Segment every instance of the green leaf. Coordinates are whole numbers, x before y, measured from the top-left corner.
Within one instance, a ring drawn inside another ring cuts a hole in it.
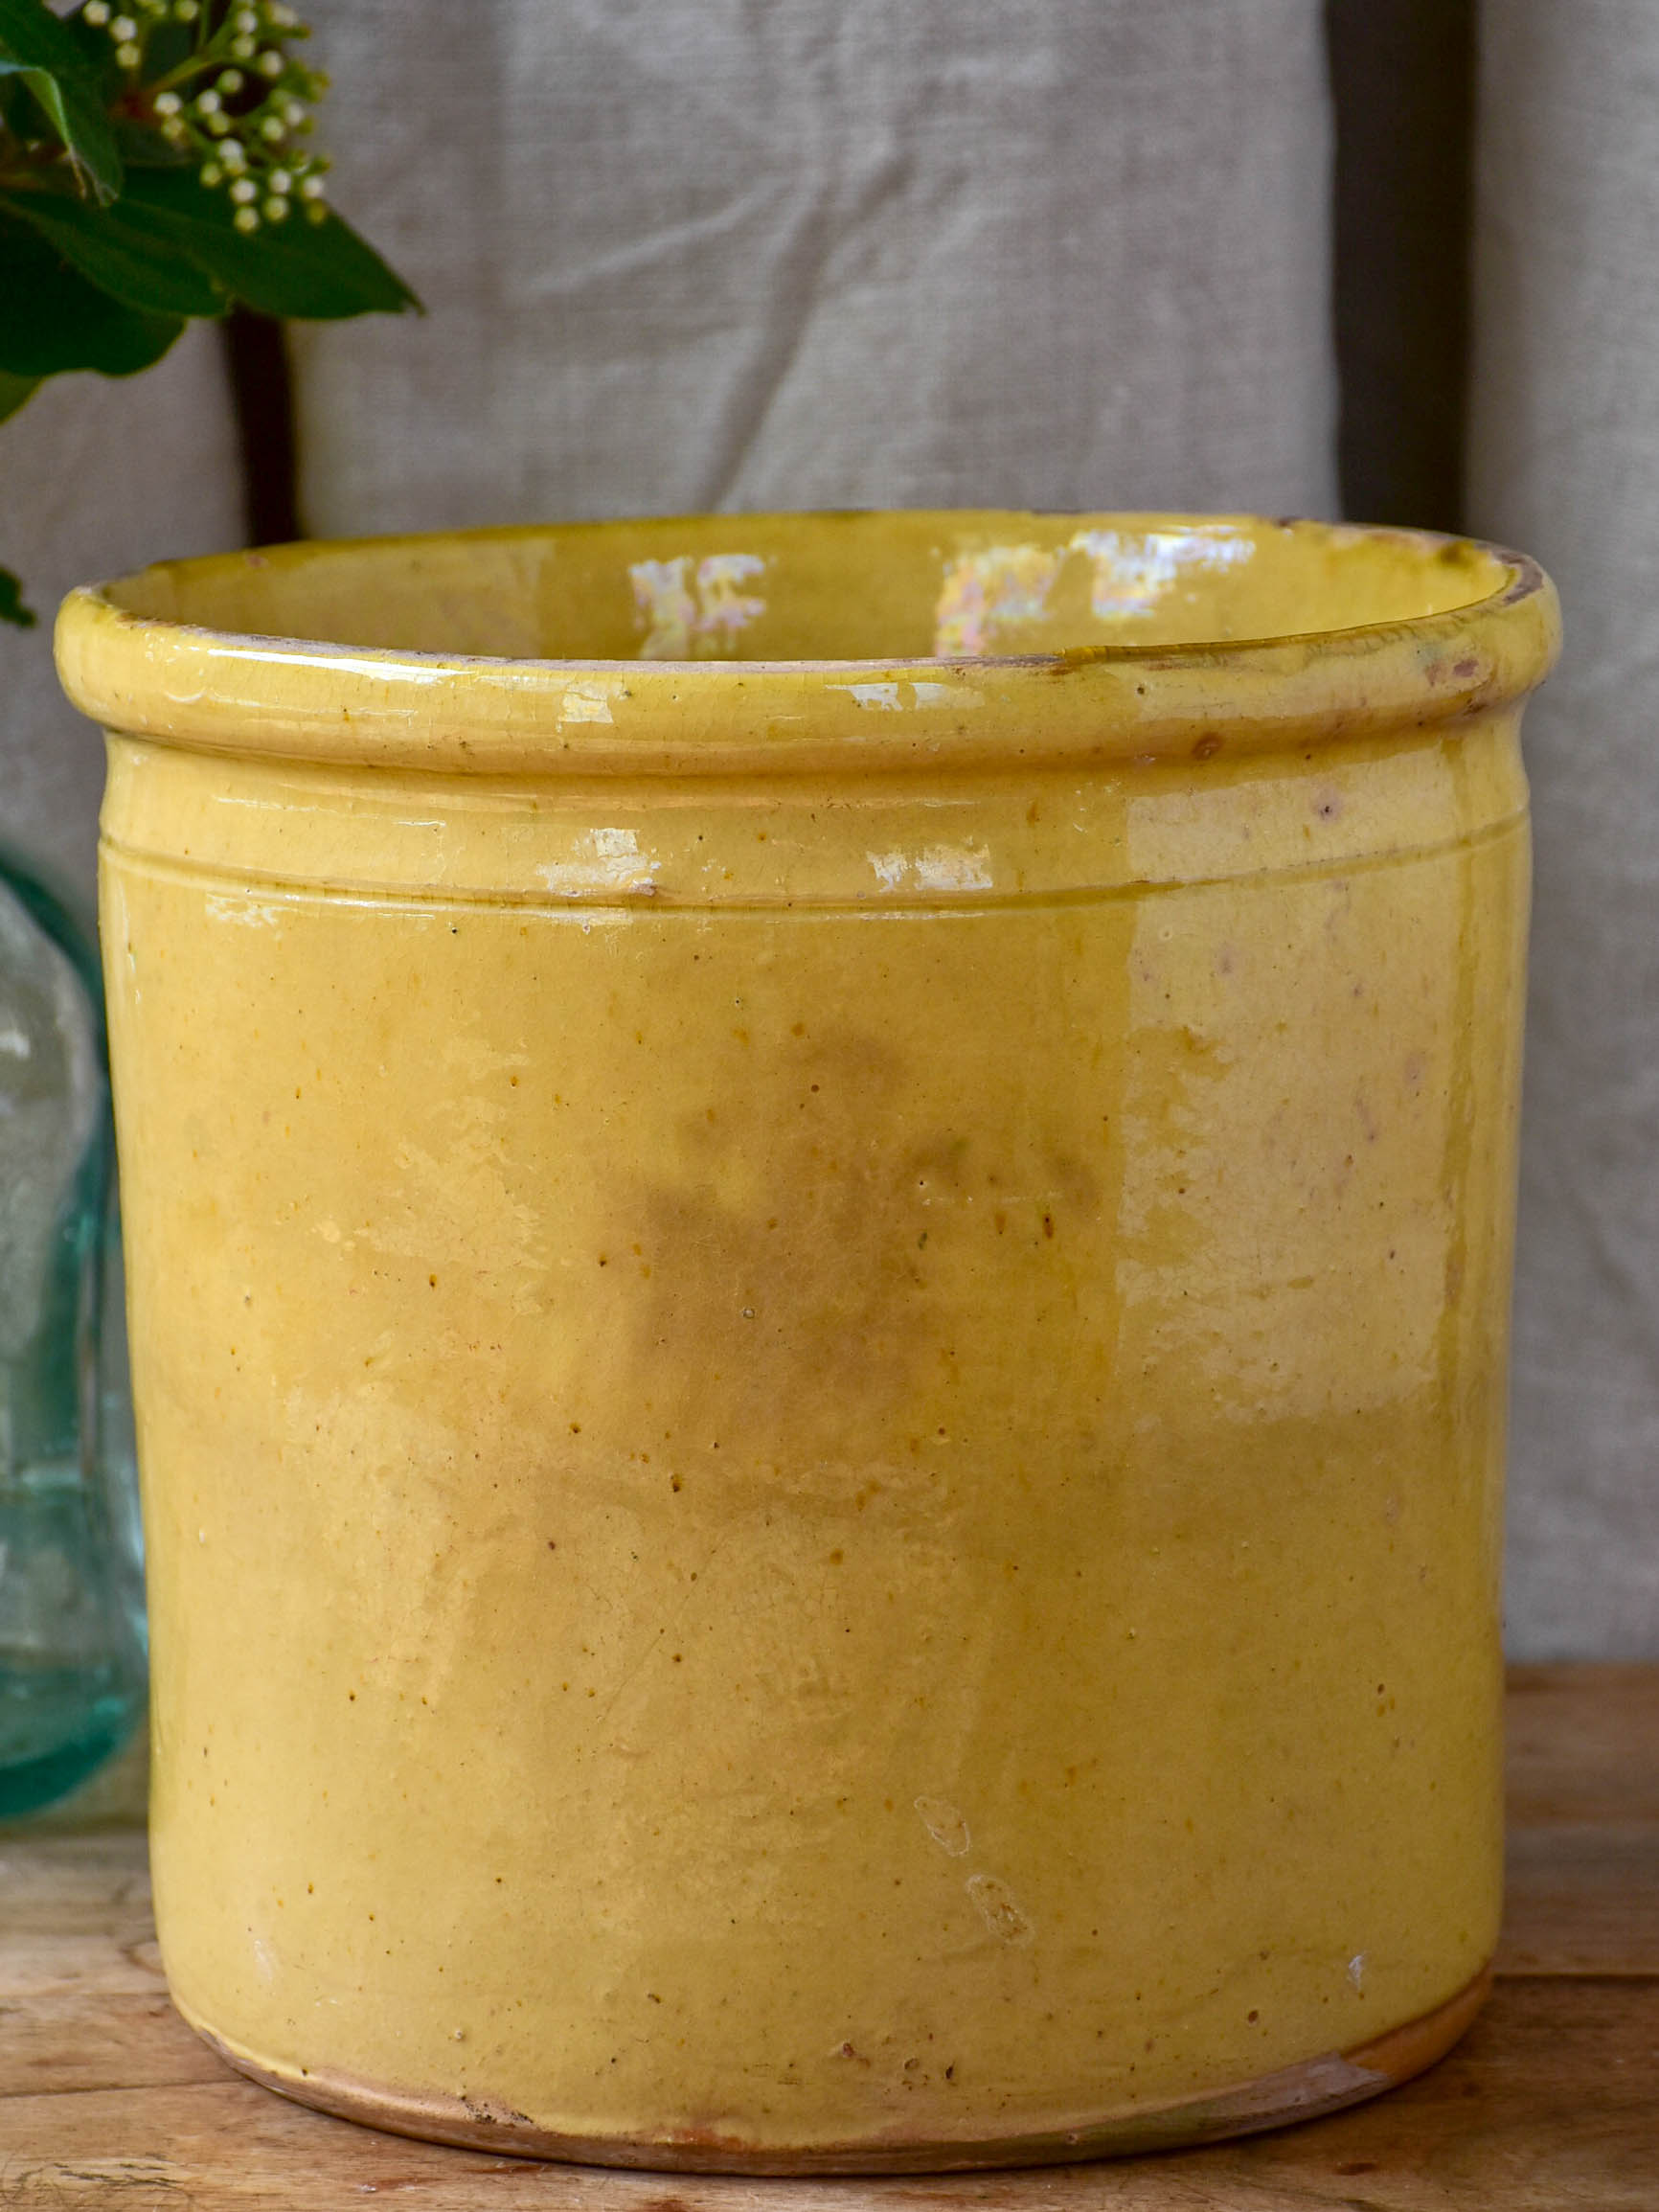
[[[35,614],[22,600],[20,580],[8,570],[0,566],[0,621],[21,628],[34,627],[38,620]]]
[[[413,292],[345,221],[331,212],[320,225],[309,221],[297,210],[287,222],[245,235],[234,227],[231,205],[222,194],[205,189],[194,172],[176,169],[130,171],[122,208],[146,211],[153,235],[170,242],[231,294],[254,310],[284,319],[342,319],[372,311],[396,312],[420,305]]]
[[[59,194],[33,191],[0,195],[0,207],[38,230],[69,264],[102,289],[131,308],[154,314],[212,317],[224,313],[229,302],[205,272],[185,258],[166,237],[158,237],[142,209],[131,211],[124,200],[101,210]]]
[[[39,233],[0,210],[0,370],[16,378],[39,378],[67,371],[92,370],[114,377],[137,373],[160,358],[184,329],[181,317],[148,314],[123,305],[72,269]]]
[[[105,110],[102,84],[74,35],[40,0],[0,0],[0,75],[17,76],[25,82],[98,200],[106,204],[118,195],[124,182],[121,159]]]
[[[31,376],[21,376],[0,372],[0,422],[4,422],[18,410],[32,396],[41,379]]]
[[[125,172],[137,168],[179,169],[194,167],[199,156],[187,145],[174,144],[164,136],[157,123],[145,117],[118,113],[111,120]]]

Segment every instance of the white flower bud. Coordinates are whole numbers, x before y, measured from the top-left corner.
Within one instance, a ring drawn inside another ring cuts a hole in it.
[[[88,0],[83,11],[84,20],[95,27],[101,27],[109,21],[110,11],[107,0]]]
[[[307,201],[320,201],[325,194],[326,187],[322,176],[313,171],[301,177],[298,188],[301,197]]]
[[[157,115],[167,118],[177,117],[182,109],[182,103],[179,95],[172,91],[164,91],[156,96],[154,103],[154,109]]]
[[[290,98],[284,103],[281,111],[284,123],[291,128],[298,128],[307,120],[306,106],[299,100]]]
[[[256,65],[261,74],[273,80],[282,75],[285,67],[285,60],[282,54],[274,49],[266,49],[258,55]]]
[[[245,7],[236,11],[232,17],[232,27],[236,33],[243,34],[254,34],[259,28],[259,19],[257,11],[253,8]]]
[[[239,205],[250,205],[258,198],[258,188],[251,179],[243,176],[233,182],[230,188],[230,198]]]
[[[113,39],[124,44],[135,41],[137,34],[137,25],[132,17],[125,14],[115,18],[109,25],[110,34]]]
[[[258,212],[252,206],[240,206],[236,210],[233,219],[236,228],[246,235],[256,232],[260,226],[260,217]]]
[[[233,38],[229,50],[238,60],[253,60],[257,51],[257,44],[254,38],[245,35]]]
[[[198,113],[205,117],[215,115],[219,111],[222,104],[218,93],[211,88],[200,93],[196,98],[195,104]]]
[[[116,47],[116,59],[119,65],[125,69],[137,69],[142,58],[142,51],[138,44],[132,41],[125,41]]]
[[[222,180],[224,172],[216,162],[210,161],[202,166],[198,173],[200,182],[206,187],[211,189],[217,186]]]
[[[233,95],[242,89],[245,80],[242,73],[239,70],[231,68],[221,72],[216,81],[217,89],[222,95]]]
[[[199,0],[175,0],[174,15],[177,20],[188,23],[195,20],[199,12]]]
[[[284,198],[278,197],[273,195],[262,202],[262,213],[267,220],[274,223],[284,220],[288,214],[289,202]]]
[[[293,178],[288,171],[280,167],[272,170],[267,180],[270,191],[279,195],[286,195],[293,188]]]
[[[219,148],[220,157],[231,173],[238,173],[246,168],[246,155],[241,143],[237,138],[225,138]]]
[[[268,143],[274,145],[279,144],[285,135],[284,123],[277,116],[266,116],[259,125],[261,136]]]

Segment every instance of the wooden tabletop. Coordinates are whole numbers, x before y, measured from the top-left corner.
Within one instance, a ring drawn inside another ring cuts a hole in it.
[[[383,2194],[410,2212],[514,2212],[527,2206],[586,2212],[915,2212],[979,2206],[987,2212],[1659,2212],[1659,1668],[1521,1668],[1511,1678],[1511,1901],[1493,2000],[1462,2044],[1436,2068],[1399,2091],[1343,2114],[1243,2142],[1149,2158],[1010,2174],[876,2181],[761,2181],[605,2173],[447,2150],[380,2134],[288,2105],[229,2072],[170,2012],[154,1943],[142,1836],[128,1828],[79,1834],[12,1832],[0,1839],[0,2208],[121,2206],[122,2212],[261,2207],[328,2212]]]

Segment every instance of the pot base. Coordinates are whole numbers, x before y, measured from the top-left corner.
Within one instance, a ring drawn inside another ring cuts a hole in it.
[[[295,2074],[261,2064],[184,2013],[195,2033],[240,2073],[293,2101],[390,2133],[521,2157],[621,2168],[763,2176],[903,2174],[1020,2167],[1163,2150],[1252,2133],[1323,2115],[1362,2101],[1411,2079],[1443,2056],[1470,2025],[1490,1990],[1489,1964],[1443,2005],[1346,2053],[1329,2053],[1216,2093],[1085,2118],[1067,2128],[992,2140],[873,2138],[836,2146],[770,2149],[699,2131],[648,2140],[573,2134],[536,2125],[522,2113],[481,2100],[401,2092],[331,2072]]]

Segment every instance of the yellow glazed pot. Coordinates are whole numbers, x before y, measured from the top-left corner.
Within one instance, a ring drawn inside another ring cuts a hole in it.
[[[304,2102],[443,2140],[629,2164],[791,2172],[943,2167],[1077,2156],[1251,2129],[1363,2097],[1437,2057],[1479,2005],[1500,1908],[1500,1485],[1528,862],[1518,714],[1557,649],[1555,594],[1530,561],[1458,540],[1302,523],[959,513],[657,521],[294,548],[155,568],[66,603],[57,648],[70,696],[111,732],[102,891],[154,1627],[153,1871],[160,1939],[177,2004],[239,2067]]]

